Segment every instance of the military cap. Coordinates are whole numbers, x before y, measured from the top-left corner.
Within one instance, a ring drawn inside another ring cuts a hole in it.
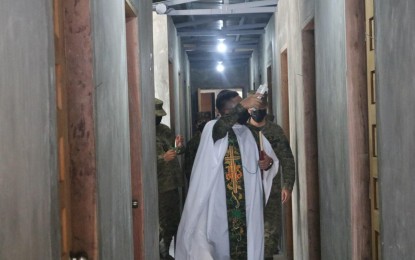
[[[167,115],[167,114],[163,108],[162,109],[163,103],[163,101],[159,99],[155,98],[155,115],[158,116],[163,116]]]

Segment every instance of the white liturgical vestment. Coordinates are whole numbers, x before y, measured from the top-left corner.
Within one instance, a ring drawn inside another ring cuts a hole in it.
[[[176,260],[230,260],[226,196],[223,162],[228,146],[228,136],[214,143],[212,137],[212,129],[217,120],[211,120],[204,128],[192,171],[189,189],[178,231],[175,255]],[[234,125],[233,128],[238,140],[242,161],[245,190],[246,216],[247,222],[247,246],[248,260],[262,260],[264,252],[264,228],[263,217],[264,197],[268,199],[273,179],[277,173],[279,165],[278,160],[268,140],[264,137],[263,142],[264,152],[274,160],[273,166],[261,176],[261,172],[258,166],[258,147],[253,136],[248,128],[242,125]]]

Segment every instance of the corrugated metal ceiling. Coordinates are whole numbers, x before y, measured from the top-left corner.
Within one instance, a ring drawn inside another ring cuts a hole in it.
[[[196,61],[224,59],[242,59],[247,60],[258,46],[259,40],[274,11],[279,0],[258,0],[254,1],[244,0],[168,0],[166,1],[154,1],[154,5],[162,3],[166,5],[167,9],[167,15],[171,16],[177,28],[179,36],[191,62]],[[218,53],[216,49],[220,39],[224,39],[224,43],[228,46],[226,53]]]

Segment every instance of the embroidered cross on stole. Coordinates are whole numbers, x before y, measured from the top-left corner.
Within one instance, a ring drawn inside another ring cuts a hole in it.
[[[230,251],[230,256],[232,260],[240,260],[247,259],[247,227],[246,216],[245,193],[242,163],[238,141],[233,129],[231,129],[228,134],[228,148],[224,160],[224,169],[225,177],[226,195],[227,209]]]

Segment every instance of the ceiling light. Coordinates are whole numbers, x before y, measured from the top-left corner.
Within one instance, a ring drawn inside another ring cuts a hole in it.
[[[219,72],[223,72],[225,69],[224,64],[223,66],[222,62],[218,62],[217,67],[216,65],[216,70]]]
[[[219,20],[219,30],[223,30],[222,29],[224,25],[224,24],[223,20]]]
[[[219,42],[217,46],[217,51],[223,53],[227,51],[227,47],[225,43],[224,42],[225,39],[219,39]]]

